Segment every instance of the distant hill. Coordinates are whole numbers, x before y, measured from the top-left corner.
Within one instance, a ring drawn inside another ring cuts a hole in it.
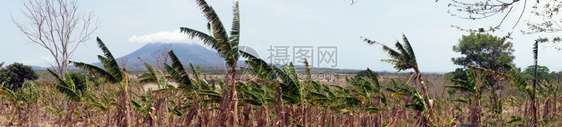
[[[216,52],[206,48],[200,45],[195,44],[181,43],[150,43],[127,55],[120,57],[116,59],[121,66],[126,65],[127,68],[145,68],[143,62],[137,58],[139,57],[148,63],[152,65],[156,64],[158,58],[163,56],[167,56],[167,51],[173,50],[176,55],[186,67],[190,62],[196,65],[201,65],[201,67],[225,67],[225,62],[223,58],[219,56]],[[102,65],[99,63],[94,63],[97,65]],[[170,60],[167,62],[170,63]]]

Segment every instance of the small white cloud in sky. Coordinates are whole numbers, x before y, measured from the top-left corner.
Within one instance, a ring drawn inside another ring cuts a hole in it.
[[[18,61],[24,64],[25,65],[32,65],[46,67],[50,67],[51,65],[55,65],[54,61],[55,60],[51,57],[42,56],[42,57],[31,59]]]
[[[191,43],[197,42],[199,41],[193,40],[197,38],[191,39],[190,37],[183,33],[180,33],[180,30],[176,30],[174,31],[163,31],[150,34],[146,35],[142,35],[140,36],[134,35],[128,39],[129,42],[144,43],[175,43],[179,42],[186,43]]]

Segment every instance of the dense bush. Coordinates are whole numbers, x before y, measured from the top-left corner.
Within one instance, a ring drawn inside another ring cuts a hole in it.
[[[13,63],[13,64],[6,66],[8,67],[2,68],[0,70],[0,82],[4,82],[6,87],[14,91],[18,90],[19,89],[23,86],[22,84],[27,80],[34,80],[38,78],[38,76],[34,70],[29,66],[24,65],[21,63]]]

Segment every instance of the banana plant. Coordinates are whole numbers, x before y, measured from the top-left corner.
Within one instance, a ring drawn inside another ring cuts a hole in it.
[[[158,85],[158,89],[163,89],[168,87],[169,86],[167,82],[168,82],[166,77],[162,71],[154,69],[151,65],[145,62],[144,63],[144,64],[148,71],[142,75],[138,77],[140,83],[155,83]]]
[[[200,66],[195,67],[191,63],[189,64],[191,73],[193,74],[193,78],[190,77],[187,69],[185,69],[183,65],[179,59],[175,54],[173,50],[168,52],[170,58],[172,62],[172,65],[164,64],[164,66],[169,75],[168,77],[175,80],[179,84],[178,88],[184,91],[186,91],[188,98],[193,99],[196,95],[203,97],[193,101],[197,103],[200,101],[207,103],[220,103],[222,99],[221,100],[222,93],[217,91],[214,85],[209,84],[205,79],[201,79],[200,74],[201,76]],[[224,84],[221,79],[220,85],[223,86]]]
[[[155,118],[156,120],[155,116],[157,116],[155,109],[152,105],[151,97],[151,93],[153,93],[149,90],[150,91],[146,91],[144,96],[139,96],[141,100],[140,101],[136,100],[131,100],[131,102],[134,107],[134,109],[142,113],[143,115],[142,117],[147,121],[144,121],[141,123],[148,122],[150,126],[155,126],[153,125]]]
[[[172,50],[168,52],[168,53],[172,62],[172,65],[164,64],[164,67],[170,76],[170,78],[176,80],[176,81],[178,84],[178,88],[180,88],[188,93],[192,93],[198,90],[198,88],[197,86],[192,84],[191,78],[190,78],[188,73],[179,59],[175,54],[173,50]]]
[[[186,27],[180,27],[180,32],[184,33],[192,38],[196,37],[201,40],[205,44],[210,46],[217,51],[219,55],[225,59],[226,63],[230,69],[227,74],[229,77],[228,81],[230,85],[229,94],[223,94],[223,99],[221,103],[221,115],[226,115],[228,109],[232,109],[233,111],[231,116],[232,118],[230,122],[233,126],[236,126],[235,121],[239,121],[237,116],[238,112],[237,106],[236,87],[236,69],[238,60],[240,55],[239,54],[238,49],[240,33],[240,19],[238,2],[235,2],[233,11],[233,15],[232,28],[230,32],[230,37],[227,33],[227,31],[219,17],[213,8],[204,0],[196,0],[196,2],[204,14],[208,22],[208,28],[211,33],[208,34],[204,32],[190,28]],[[225,123],[224,118],[225,117],[221,117],[219,124]]]
[[[64,94],[68,98],[72,101],[77,102],[81,102],[83,97],[83,93],[82,95],[81,91],[77,90],[75,84],[72,79],[68,71],[65,71],[66,79],[64,79],[56,73],[49,69],[48,68],[48,72],[56,78],[58,83],[55,84],[55,88],[60,92]]]
[[[418,67],[418,65],[415,54],[412,47],[410,43],[405,35],[403,35],[403,40],[404,44],[401,44],[398,40],[395,44],[396,50],[391,48],[384,44],[364,38],[364,40],[363,41],[367,43],[372,45],[374,44],[378,44],[382,45],[384,52],[385,50],[392,59],[384,59],[380,61],[391,63],[390,64],[394,65],[394,68],[399,71],[410,69],[413,69],[416,73],[416,78],[420,83],[422,89],[423,95],[424,100],[426,101],[425,103],[429,104],[430,98],[428,94],[427,87],[424,80],[423,79],[422,74]],[[434,123],[438,123],[438,119],[435,115],[435,111],[432,105],[429,105],[428,108],[430,117]]]
[[[381,91],[381,86],[379,85],[378,76],[375,72],[374,74],[369,68],[367,70],[370,81],[359,76],[358,76],[351,78],[346,78],[347,83],[349,88],[354,96],[356,98],[362,101],[362,103],[365,107],[361,108],[367,110],[370,112],[374,112],[379,110],[375,104],[376,103],[378,103],[380,107],[382,104],[386,104],[386,98],[382,92]]]
[[[269,104],[273,104],[274,99],[272,95],[273,95],[273,91],[268,88],[267,89],[268,85],[263,85],[252,82],[245,83],[247,84],[240,83],[237,89],[240,91],[240,98],[241,102],[249,104],[256,106],[266,106]]]
[[[466,80],[455,79],[451,79],[451,81],[456,85],[448,85],[444,87],[451,89],[452,89],[463,92],[468,94],[468,101],[470,105],[470,116],[471,124],[477,126],[481,125],[481,114],[480,116],[481,110],[480,102],[481,94],[481,84],[479,81],[479,77],[474,71],[470,71],[470,70],[465,72],[467,77],[466,76]]]
[[[402,82],[391,79],[390,83],[392,86],[393,87],[389,87],[385,88],[385,91],[387,91],[391,97],[402,97],[400,98],[407,97],[411,97],[414,93],[414,88]]]
[[[88,63],[80,62],[70,61],[70,63],[77,67],[85,70],[92,74],[100,77],[111,83],[118,84],[120,93],[120,98],[119,102],[121,107],[126,110],[119,110],[119,112],[126,114],[125,122],[118,122],[125,124],[119,126],[130,126],[131,122],[130,116],[131,110],[130,112],[129,93],[129,82],[128,75],[124,69],[119,67],[119,66],[112,54],[101,39],[98,36],[96,39],[99,47],[105,55],[98,55],[98,58],[103,65],[103,68]]]

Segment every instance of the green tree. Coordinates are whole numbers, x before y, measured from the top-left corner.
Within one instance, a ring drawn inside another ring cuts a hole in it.
[[[453,63],[457,65],[466,66],[473,66],[492,70],[501,72],[505,72],[509,69],[509,65],[511,65],[515,57],[511,53],[515,51],[512,48],[512,43],[506,41],[506,38],[501,38],[488,34],[476,33],[472,33],[469,35],[463,35],[458,44],[452,47],[453,51],[461,53],[463,55],[462,57],[452,58]]]
[[[0,69],[0,83],[3,82],[7,83],[5,84],[7,88],[13,91],[17,91],[19,89],[23,86],[22,84],[27,80],[34,80],[38,78],[38,76],[34,70],[29,66],[24,65],[21,63],[14,63],[10,65],[9,65],[5,68]]]
[[[506,41],[507,37],[502,37],[502,38],[488,34],[478,33],[472,33],[468,35],[463,35],[458,44],[452,47],[453,51],[461,53],[463,56],[455,58],[452,58],[452,62],[457,65],[460,65],[464,67],[468,66],[472,66],[491,70],[504,73],[512,67],[514,57],[512,54],[513,51],[511,42]],[[499,89],[496,81],[493,76],[488,76],[484,79],[486,79],[488,85],[490,85],[492,97],[491,98],[492,108],[495,109],[496,113],[501,113],[500,105],[498,107],[498,97],[495,91]]]
[[[553,77],[550,73],[549,68],[545,66],[542,66],[538,65],[537,68],[537,80],[542,81],[540,80],[545,80],[550,81]],[[524,76],[522,77],[526,80],[532,80],[533,78],[534,69],[534,65],[528,65],[523,72]]]

